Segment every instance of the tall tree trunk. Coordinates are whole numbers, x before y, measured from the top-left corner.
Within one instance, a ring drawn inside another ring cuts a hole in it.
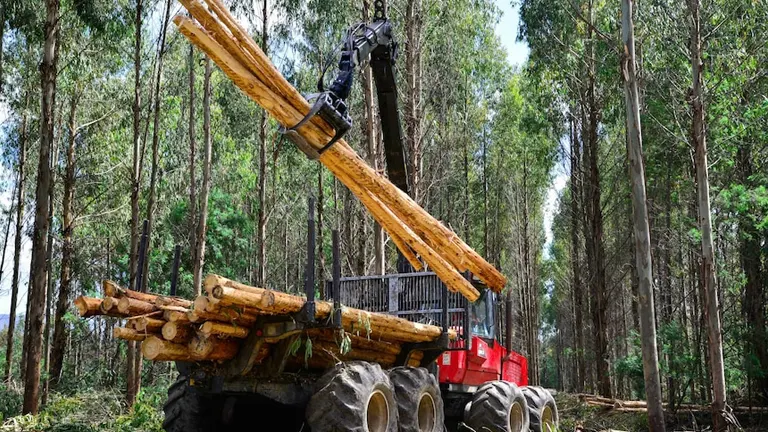
[[[139,236],[139,196],[142,156],[140,140],[141,100],[141,51],[142,43],[141,39],[142,23],[142,0],[136,0],[134,63],[134,98],[132,110],[133,114],[133,159],[131,207],[130,242],[129,283],[130,289],[135,290],[137,286],[137,275]],[[135,342],[129,340],[127,352],[127,382],[126,401],[129,407],[133,407],[139,388],[137,377],[140,373],[136,368],[137,359],[136,346]]]
[[[741,216],[739,223],[740,237],[740,258],[742,270],[746,279],[743,310],[749,331],[747,346],[748,351],[757,360],[760,370],[768,372],[768,337],[766,333],[765,298],[765,291],[762,282],[764,276],[761,267],[760,234],[750,211],[746,214]],[[752,178],[753,174],[752,153],[752,141],[747,141],[738,149],[737,160],[737,166],[741,183],[749,189],[756,187]],[[763,398],[768,399],[768,374],[764,373],[761,377],[750,370],[750,375],[757,375],[757,388],[761,389]]]
[[[78,95],[73,94],[70,104],[69,121],[69,138],[66,156],[66,169],[64,181],[64,189],[62,211],[62,251],[60,281],[60,286],[55,315],[53,343],[51,354],[49,378],[49,388],[55,388],[60,380],[68,334],[64,317],[68,309],[72,278],[71,268],[73,253],[72,235],[74,227],[73,204],[75,185],[75,155],[77,132],[76,114],[78,99]]]
[[[587,57],[588,77],[586,94],[588,125],[585,150],[589,171],[589,183],[585,187],[589,198],[586,204],[586,213],[589,229],[587,239],[590,275],[591,310],[595,336],[596,375],[599,382],[598,391],[604,397],[612,397],[607,348],[608,344],[606,315],[607,311],[605,281],[605,254],[603,242],[603,219],[601,203],[601,192],[599,166],[598,162],[599,150],[598,128],[601,116],[596,95],[596,64],[593,26],[589,25],[587,37],[588,41]],[[594,23],[594,11],[590,3],[589,21]]]
[[[203,180],[200,201],[200,210],[196,243],[197,249],[195,254],[194,273],[194,282],[195,292],[201,292],[202,282],[202,276],[205,259],[205,247],[207,223],[207,213],[210,188],[211,164],[212,141],[210,120],[211,88],[211,78],[212,68],[210,58],[206,57],[205,66],[204,81],[203,115],[204,143]]]
[[[153,119],[152,150],[152,155],[149,196],[147,202],[147,235],[145,257],[143,262],[142,277],[142,290],[147,291],[149,275],[149,261],[154,220],[154,209],[156,200],[157,178],[157,174],[159,162],[159,140],[160,130],[161,86],[166,36],[170,15],[171,0],[165,3],[165,10],[163,24],[158,51],[156,77],[155,76]]]
[[[40,145],[36,193],[36,207],[31,262],[29,298],[29,327],[25,329],[29,339],[25,378],[25,389],[22,413],[37,414],[39,406],[39,387],[41,367],[43,319],[46,296],[46,244],[49,227],[48,215],[49,205],[49,190],[51,181],[50,152],[54,136],[55,102],[58,53],[58,38],[59,0],[46,0],[46,19],[44,31],[45,38],[41,68],[41,96]]]
[[[189,73],[188,77],[189,83],[189,139],[190,149],[189,158],[189,175],[190,179],[189,190],[189,218],[188,222],[190,250],[192,254],[193,263],[195,259],[194,255],[197,249],[196,244],[196,227],[197,223],[196,210],[197,206],[196,187],[196,132],[195,109],[195,54],[194,45],[190,44],[189,56],[188,61]],[[194,286],[194,292],[196,297],[202,293]]]
[[[640,322],[644,378],[648,410],[648,423],[650,431],[665,431],[660,381],[656,336],[650,235],[642,147],[642,139],[639,96],[635,66],[635,44],[632,0],[622,0],[622,36],[624,47],[623,70],[625,90],[626,119],[628,156],[630,165],[630,175],[632,186],[632,198],[636,267],[639,289]]]
[[[373,81],[371,68],[368,66],[362,71],[362,82],[364,93],[364,111],[368,161],[369,165],[376,170],[380,169],[378,157],[378,145],[377,130],[375,126],[375,114],[373,88]],[[374,274],[385,274],[385,266],[384,231],[379,224],[374,221],[373,228]],[[364,22],[370,21],[370,14],[371,0],[363,0],[362,18]]]
[[[7,332],[6,361],[4,375],[4,382],[9,383],[12,377],[13,354],[15,329],[19,286],[19,276],[21,248],[23,233],[24,210],[25,206],[25,170],[28,133],[28,113],[30,96],[29,92],[25,92],[25,106],[22,116],[21,128],[19,138],[18,182],[16,188],[16,214],[14,248],[14,262],[13,275],[11,289],[11,299],[9,321]]]
[[[580,255],[581,243],[579,239],[579,203],[580,161],[581,157],[580,144],[576,131],[575,120],[572,116],[570,133],[571,153],[571,220],[572,266],[575,328],[576,336],[576,360],[577,370],[575,390],[583,393],[585,376],[583,316],[583,290],[581,278],[581,268]]]
[[[43,359],[45,366],[45,373],[49,375],[50,369],[50,347],[51,315],[53,306],[54,288],[53,269],[52,269],[54,245],[53,227],[53,223],[55,212],[55,204],[54,200],[57,170],[58,166],[59,146],[61,138],[60,132],[55,137],[51,153],[51,181],[49,189],[49,204],[48,219],[49,229],[47,239],[46,280],[46,292],[45,319],[43,334]],[[49,388],[49,380],[43,381],[43,388],[41,400],[42,405],[47,404]],[[62,116],[59,115],[56,130],[62,131]]]
[[[690,47],[692,74],[691,108],[692,112],[692,138],[695,150],[695,158],[699,225],[701,233],[703,286],[709,346],[710,373],[712,381],[713,399],[712,404],[713,428],[715,432],[725,430],[727,426],[722,415],[725,408],[726,399],[723,356],[722,337],[714,255],[714,250],[711,218],[704,103],[704,92],[702,78],[703,61],[702,60],[700,22],[700,0],[689,0],[688,5],[691,16],[691,28]]]
[[[408,0],[406,6],[405,27],[406,37],[405,52],[406,74],[406,112],[405,116],[406,136],[406,141],[408,145],[410,186],[411,195],[415,202],[420,202],[421,158],[421,119],[420,115],[421,89],[420,65],[421,61],[421,6],[422,0]]]
[[[266,269],[267,264],[266,249],[266,227],[267,223],[266,194],[266,189],[267,185],[266,178],[267,174],[266,167],[267,135],[267,115],[266,110],[262,110],[261,113],[259,127],[259,199],[258,222],[258,274],[256,280],[257,286],[265,286],[267,274]],[[261,46],[263,52],[268,55],[268,0],[263,0],[262,7],[262,23]]]

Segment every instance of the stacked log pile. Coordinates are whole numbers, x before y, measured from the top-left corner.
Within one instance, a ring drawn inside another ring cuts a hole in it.
[[[506,277],[471,248],[452,231],[428,213],[408,196],[363,161],[343,139],[319,153],[336,133],[320,116],[316,116],[296,131],[312,149],[303,149],[311,158],[316,158],[332,172],[366,207],[375,219],[387,232],[403,254],[418,271],[424,261],[452,291],[459,292],[471,301],[475,301],[480,294],[459,272],[469,271],[497,293],[506,285]],[[237,22],[220,0],[205,0],[205,5],[197,0],[180,0],[192,17],[178,15],[173,19],[180,31],[193,44],[207,54],[238,87],[286,128],[290,128],[299,123],[310,110],[309,102],[282,76],[264,53]]]
[[[194,301],[123,289],[111,281],[103,281],[104,298],[78,297],[74,302],[81,317],[104,316],[125,318],[125,325],[114,329],[114,337],[126,340],[142,342],[141,349],[145,359],[155,361],[225,361],[233,358],[259,318],[267,316],[289,316],[299,311],[305,303],[304,298],[267,289],[249,286],[215,275],[210,275],[204,280],[205,294]],[[304,342],[297,347],[295,364],[311,368],[326,368],[340,360],[367,360],[391,367],[405,342],[430,342],[442,335],[440,327],[412,322],[394,316],[341,307],[342,332],[327,328],[314,328],[288,336]],[[264,342],[256,356],[258,362],[267,357],[272,346],[286,335],[262,334]],[[316,301],[316,319],[320,322],[331,319],[333,308],[332,302]],[[418,366],[424,353],[416,352],[411,356],[411,364]]]

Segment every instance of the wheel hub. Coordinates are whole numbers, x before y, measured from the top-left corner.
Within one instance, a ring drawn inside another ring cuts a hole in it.
[[[546,405],[542,412],[542,427],[544,432],[550,432],[554,431],[556,426],[554,417],[554,413],[552,409],[549,405]]]
[[[390,409],[386,398],[383,392],[379,390],[375,390],[369,397],[366,407],[366,420],[367,432],[386,432],[389,421]]]
[[[508,428],[509,432],[522,432],[523,426],[523,418],[524,418],[522,405],[518,401],[514,401],[510,408],[509,415],[509,426]]]
[[[417,416],[418,419],[419,431],[424,432],[431,432],[435,430],[437,414],[434,399],[429,393],[423,393],[419,401]]]

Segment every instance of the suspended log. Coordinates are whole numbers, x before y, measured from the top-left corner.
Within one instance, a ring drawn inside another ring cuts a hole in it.
[[[121,339],[131,341],[143,341],[147,338],[147,334],[139,332],[133,329],[122,327],[115,327],[113,330],[113,337]]]
[[[77,309],[80,316],[84,318],[102,314],[101,307],[102,301],[101,299],[83,296],[80,296],[73,301]]]
[[[184,325],[177,322],[166,322],[162,327],[161,333],[165,340],[176,343],[186,343],[190,340],[194,333],[188,325]]]
[[[174,21],[187,38],[205,52],[243,91],[284,125],[295,125],[309,109],[308,103],[282,76],[218,0],[207,0],[207,6],[217,14],[216,18],[201,4],[195,0],[184,0],[183,4],[206,30],[199,27],[190,19],[180,16],[175,17]],[[441,255],[443,259],[460,271],[469,270],[494,290],[500,291],[506,283],[506,278],[453,233],[368,165],[341,139],[318,159],[336,175],[344,173],[363,189],[367,190],[389,208],[394,218],[388,214],[381,217],[388,221],[397,219],[412,229],[413,234]],[[329,141],[335,132],[323,121],[317,117],[299,129],[299,133],[315,148],[319,148]],[[400,238],[412,247],[413,238]],[[453,285],[454,290],[462,291],[467,286]],[[430,267],[434,267],[430,257],[423,257]],[[456,283],[459,279],[443,281],[448,285]],[[473,301],[473,294],[471,290],[464,294]]]
[[[206,321],[200,328],[199,332],[206,336],[218,335],[219,336],[237,338],[246,338],[249,332],[248,328],[211,321]]]
[[[118,312],[131,316],[148,314],[159,310],[153,303],[147,302],[129,297],[121,297],[118,302]]]
[[[219,339],[215,337],[208,337],[198,334],[189,342],[188,347],[189,351],[195,359],[202,360],[215,360],[219,361],[228,360],[232,358],[236,355],[239,348],[239,341],[235,339]]]
[[[143,356],[148,360],[155,361],[191,361],[195,360],[186,345],[173,343],[162,339],[156,336],[149,336],[142,344],[141,348]]]
[[[152,333],[156,333],[160,332],[166,321],[160,319],[149,317],[140,317],[140,318],[133,320],[133,325],[136,330],[144,332]]]

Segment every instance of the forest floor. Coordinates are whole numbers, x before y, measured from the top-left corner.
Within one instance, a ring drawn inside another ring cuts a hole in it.
[[[22,395],[18,389],[9,389],[0,385],[0,414],[2,421],[0,432],[99,432],[103,431],[124,432],[142,431],[147,432],[162,432],[162,405],[166,396],[166,387],[160,384],[152,387],[144,387],[133,410],[129,412],[125,407],[122,394],[117,391],[80,391],[71,395],[53,394],[42,412],[36,416],[20,416]],[[559,392],[556,397],[561,419],[560,432],[581,431],[586,432],[621,431],[634,432],[647,431],[647,418],[644,412],[618,412],[585,404],[575,395]],[[680,412],[675,416],[667,415],[668,431],[709,431],[707,413]],[[739,419],[747,432],[768,431],[768,414],[763,413],[761,417]]]
[[[588,432],[621,431],[634,432],[648,430],[647,413],[643,412],[619,412],[608,408],[589,405],[579,399],[576,395],[559,392],[555,396],[560,416],[560,431],[565,432],[577,431]],[[687,410],[680,410],[674,414],[666,412],[667,432],[711,431],[711,421],[709,412],[694,412]],[[753,432],[763,432],[768,431],[768,413],[763,412],[752,416],[739,414],[737,417],[744,431]]]

